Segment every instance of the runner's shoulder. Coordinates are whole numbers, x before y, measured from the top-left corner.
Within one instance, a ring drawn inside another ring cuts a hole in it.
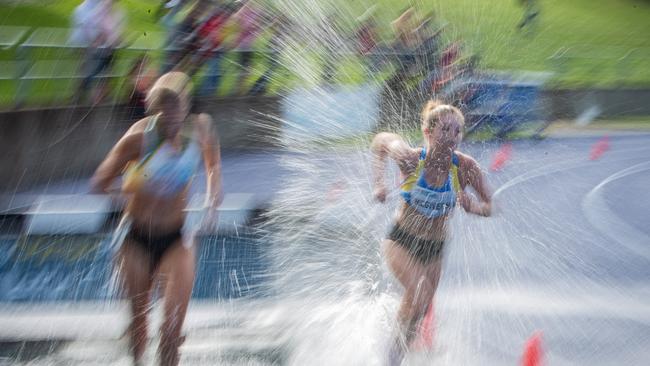
[[[463,153],[459,151],[455,151],[454,154],[457,156],[458,160],[458,166],[461,171],[471,171],[480,170],[480,167],[478,163],[474,158],[467,154]]]
[[[138,134],[142,135],[144,132],[148,124],[151,117],[147,116],[134,123],[129,129],[126,133],[125,136],[126,136],[134,134]]]
[[[146,128],[148,121],[149,116],[142,119],[134,123],[127,131],[120,140],[119,143],[124,150],[134,152],[132,153],[140,152],[143,140],[144,132]]]

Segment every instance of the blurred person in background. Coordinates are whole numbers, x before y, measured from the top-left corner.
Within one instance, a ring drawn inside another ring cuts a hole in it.
[[[127,75],[127,79],[128,87],[131,91],[127,104],[130,120],[140,120],[146,116],[146,96],[149,89],[155,80],[156,76],[155,71],[151,65],[149,57],[145,55],[137,58],[133,64]]]
[[[124,13],[114,5],[117,0],[86,0],[75,9],[73,16],[74,30],[72,35],[73,39],[78,40],[87,46],[82,67],[85,75],[78,88],[77,97],[83,99],[88,91],[92,90],[91,85],[100,74],[108,72],[113,63],[117,49],[123,41],[123,27],[125,20]],[[94,104],[100,103],[109,92],[107,82],[102,82],[92,99]]]
[[[175,69],[183,59],[195,51],[195,44],[198,30],[201,25],[206,19],[206,14],[211,10],[211,4],[209,0],[198,0],[182,21],[168,29],[168,36],[164,45],[165,53],[162,64],[161,73],[165,73]]]
[[[235,43],[237,52],[238,50],[240,71],[237,83],[237,94],[241,95],[245,94],[246,86],[246,81],[250,74],[250,70],[254,56],[254,43],[257,39],[262,27],[262,12],[253,1],[245,0],[242,7],[232,16],[237,26],[238,35]]]
[[[378,40],[378,34],[376,21],[374,16],[377,6],[378,5],[374,5],[365,11],[361,16],[357,18],[358,26],[355,34],[355,38],[357,41],[357,49],[360,55],[365,56],[376,47]]]
[[[164,315],[158,352],[160,365],[177,365],[179,361],[179,348],[183,340],[181,332],[192,291],[195,274],[195,259],[194,228],[184,228],[189,187],[202,159],[205,167],[207,190],[203,226],[208,229],[216,224],[216,210],[221,201],[221,166],[219,145],[209,116],[205,114],[190,114],[191,83],[188,76],[179,72],[171,72],[160,77],[148,91],[146,105],[148,116],[135,123],[117,143],[98,168],[91,180],[93,191],[105,193],[109,191],[114,180],[125,170],[121,190],[127,201],[120,230],[128,230],[116,258],[116,268],[122,281],[122,286],[131,306],[131,322],[129,328],[132,355],[136,364],[141,364],[147,341],[147,315],[151,308],[152,294],[157,286],[164,299]]]
[[[192,0],[163,0],[154,14],[155,19],[161,21],[165,25],[169,27],[174,25],[173,24],[175,16],[183,10]]]
[[[375,14],[377,9],[377,5],[374,5],[369,8],[360,16],[356,20],[358,24],[354,37],[356,48],[358,54],[366,64],[367,71],[367,75],[371,77],[375,73],[379,70],[379,66],[386,57],[387,56],[381,54],[382,52],[379,46],[379,35],[377,22],[375,18]]]
[[[480,102],[477,98],[480,96],[478,84],[473,82],[482,76],[480,68],[480,55],[474,54],[458,63],[457,72],[454,78],[442,88],[437,91],[437,95],[442,96],[445,100],[452,101],[452,104],[456,106],[463,111],[465,115],[470,114],[476,106],[477,102],[480,106]]]
[[[430,95],[436,95],[460,75],[463,71],[463,65],[459,62],[463,49],[460,41],[455,41],[447,45],[438,58],[436,67],[427,80],[429,81],[428,87],[430,88]]]
[[[380,39],[379,28],[376,17],[378,5],[373,5],[357,18],[358,26],[355,35],[355,42],[359,56],[363,58],[366,64],[368,77],[371,77],[385,65],[397,60],[399,63],[399,55],[403,50],[402,43],[396,40],[388,44]]]
[[[264,73],[255,83],[250,92],[251,95],[262,95],[266,93],[274,74],[276,74],[281,63],[280,58],[291,41],[293,23],[286,15],[280,14],[275,17],[268,28],[271,33],[271,39],[269,44],[269,48],[265,54],[267,58],[267,69]]]
[[[395,74],[387,82],[388,89],[398,92],[402,91],[409,76],[416,63],[416,58],[414,52],[417,42],[417,38],[414,33],[415,25],[415,18],[416,16],[414,8],[410,7],[403,12],[398,18],[391,23],[395,35],[395,39],[392,45],[393,51],[396,57],[397,62]]]
[[[414,29],[414,36],[416,39],[417,44],[415,52],[422,69],[423,75],[427,75],[435,69],[439,58],[440,38],[445,27],[444,25],[439,25],[434,12],[430,11],[424,18],[418,27]]]
[[[423,109],[421,127],[424,140],[421,148],[411,148],[400,135],[389,133],[378,133],[370,146],[374,156],[373,167],[375,191],[373,196],[380,202],[385,202],[388,192],[385,181],[386,166],[389,158],[397,162],[403,182],[400,188],[403,202],[398,211],[395,224],[384,244],[384,254],[389,267],[405,290],[397,316],[398,326],[397,333],[389,351],[387,365],[400,365],[405,354],[415,337],[418,329],[432,303],[442,272],[442,258],[448,235],[448,219],[457,204],[462,206],[467,212],[483,216],[491,215],[491,197],[480,167],[474,159],[455,150],[462,139],[464,117],[457,108],[430,100]],[[479,198],[478,202],[464,190],[469,187],[474,188]]]
[[[97,36],[98,30],[95,26],[96,22],[95,21],[100,8],[104,0],[85,0],[74,9],[72,17],[72,31],[70,38],[72,44],[82,44],[88,47],[94,42]]]
[[[416,17],[415,10],[411,7],[405,10],[400,16],[391,23],[395,36],[394,48],[397,50],[402,50],[406,53],[408,53],[417,45],[417,38],[415,32],[414,34]]]
[[[195,51],[188,54],[185,60],[181,62],[184,66],[180,66],[181,69],[187,68],[190,75],[193,75],[201,69],[207,61],[208,69],[198,89],[198,95],[204,96],[213,95],[218,86],[222,75],[221,66],[225,53],[231,46],[227,43],[232,42],[233,35],[232,27],[228,27],[228,22],[238,7],[235,3],[217,5],[205,21],[199,26],[193,43],[193,47]]]

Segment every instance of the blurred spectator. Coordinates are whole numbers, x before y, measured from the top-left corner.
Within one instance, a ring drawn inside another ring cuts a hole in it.
[[[414,25],[415,21],[415,12],[412,7],[407,9],[396,19],[392,23],[396,38],[396,48],[401,48],[407,50],[411,49],[415,46],[416,42],[416,38],[414,33],[415,27]]]
[[[127,76],[126,82],[131,84],[129,90],[132,90],[127,103],[127,107],[130,119],[134,121],[140,120],[146,116],[146,112],[145,101],[147,93],[156,78],[155,72],[151,66],[149,58],[145,55],[136,59]]]
[[[415,12],[413,8],[408,8],[395,20],[392,23],[396,38],[394,44],[394,49],[397,54],[398,62],[399,60],[398,74],[402,74],[408,72],[414,65],[416,60],[415,58],[414,51],[418,40],[415,33]]]
[[[440,26],[436,20],[435,13],[432,11],[426,15],[418,27],[413,31],[417,44],[415,51],[415,53],[425,75],[431,72],[437,66],[440,36],[445,27],[444,26]]]
[[[70,38],[72,44],[82,44],[88,47],[94,42],[97,37],[98,31],[95,20],[99,12],[100,6],[104,0],[85,0],[74,9],[72,20],[72,27],[73,29]]]
[[[391,24],[395,33],[395,40],[393,43],[393,53],[395,54],[397,62],[395,73],[387,82],[388,89],[399,92],[404,88],[407,80],[412,69],[416,63],[414,52],[414,48],[416,44],[416,40],[414,33],[415,12],[413,8],[408,8],[395,20]]]
[[[246,1],[241,8],[233,16],[238,28],[238,37],[236,43],[236,48],[239,53],[239,64],[241,68],[237,83],[239,96],[244,94],[246,80],[250,74],[250,69],[254,54],[253,49],[253,45],[260,31],[262,18],[261,10],[257,8],[253,1]]]
[[[275,74],[280,64],[280,56],[284,51],[288,45],[293,25],[289,18],[282,14],[279,14],[273,21],[269,27],[269,29],[272,33],[269,48],[265,54],[267,57],[268,66],[265,72],[255,83],[250,92],[251,95],[262,95],[266,93],[274,72]]]
[[[188,0],[163,0],[154,15],[155,19],[160,19],[162,23],[168,26],[173,26],[173,21],[176,15],[188,5],[192,1]],[[164,16],[162,14],[167,12]]]
[[[77,96],[82,99],[86,92],[91,89],[91,83],[102,73],[108,73],[115,57],[115,53],[122,41],[122,32],[124,20],[123,12],[115,6],[115,0],[105,0],[93,1],[85,0],[75,11],[73,16],[75,25],[73,37],[79,37],[88,45],[83,66],[85,76],[79,86]],[[97,93],[93,99],[94,104],[100,102],[108,92],[106,82],[102,82]],[[85,36],[79,33],[84,32]]]
[[[194,6],[182,21],[169,29],[167,39],[165,43],[165,54],[161,70],[161,75],[172,70],[189,54],[195,50],[195,40],[199,27],[204,19],[205,14],[210,9],[208,0],[198,0]]]
[[[228,21],[236,9],[234,4],[217,6],[205,22],[199,27],[195,44],[197,51],[192,59],[189,74],[193,74],[201,68],[207,60],[208,64],[208,69],[202,83],[198,89],[198,94],[204,96],[213,94],[217,88],[222,75],[221,64],[224,55],[227,49],[226,41],[231,35],[231,28],[227,26]]]
[[[361,56],[366,56],[377,46],[378,38],[377,25],[374,17],[377,5],[374,5],[365,11],[357,20],[359,25],[356,31],[355,38],[357,42],[357,50]]]
[[[463,72],[463,65],[457,62],[459,60],[461,52],[461,46],[460,42],[452,42],[443,50],[440,56],[437,60],[437,64],[433,70],[426,76],[422,83],[424,91],[432,96],[436,95],[452,81]]]
[[[367,74],[372,78],[374,73],[378,72],[382,66],[390,62],[394,56],[395,52],[394,48],[381,43],[380,40],[376,16],[377,5],[374,5],[366,10],[361,16],[357,18],[358,26],[355,35],[357,51],[366,65]]]
[[[485,78],[479,68],[480,60],[480,56],[476,54],[467,57],[459,58],[462,53],[462,48],[460,42],[452,42],[445,51],[445,56],[440,60],[445,64],[453,59],[452,63],[442,68],[443,72],[433,74],[428,78],[423,81],[423,88],[422,93],[428,96],[442,99],[447,101],[461,109],[466,116],[473,116],[475,110],[482,108],[484,101],[480,99],[482,95],[480,91],[480,85],[475,82],[478,79]],[[475,122],[468,117],[468,125]],[[454,53],[456,54],[457,58],[453,60]],[[501,98],[495,98],[496,101]]]

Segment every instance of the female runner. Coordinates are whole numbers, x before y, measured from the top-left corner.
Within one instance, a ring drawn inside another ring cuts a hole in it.
[[[117,266],[125,292],[131,304],[132,316],[129,331],[133,356],[136,364],[141,362],[147,339],[147,317],[154,285],[159,285],[164,299],[164,314],[158,356],[161,365],[177,365],[179,360],[178,348],[182,342],[181,331],[192,290],[195,273],[195,250],[191,233],[183,230],[188,193],[191,180],[202,159],[205,165],[207,181],[206,224],[214,225],[214,213],[221,200],[221,169],[219,143],[211,126],[211,118],[205,114],[193,115],[189,113],[191,82],[184,73],[172,72],[160,77],[149,90],[146,99],[148,116],[135,123],[117,143],[99,167],[92,179],[94,191],[107,192],[115,178],[126,169],[122,189],[127,199],[124,216],[130,224],[130,228],[118,253]]]
[[[491,210],[491,198],[479,165],[474,159],[455,150],[462,138],[464,118],[461,112],[453,106],[440,104],[430,100],[423,109],[421,127],[424,139],[423,148],[412,148],[398,135],[390,133],[378,133],[374,139],[371,147],[374,157],[374,197],[384,203],[387,193],[384,176],[388,157],[398,164],[402,176],[401,195],[404,201],[397,215],[396,223],[385,242],[384,250],[388,265],[405,289],[398,315],[399,331],[389,353],[389,365],[399,365],[408,346],[415,336],[419,325],[432,301],[441,275],[442,255],[447,234],[448,217],[458,202],[467,212],[489,217]],[[475,200],[463,190],[471,186],[478,195],[479,201]]]

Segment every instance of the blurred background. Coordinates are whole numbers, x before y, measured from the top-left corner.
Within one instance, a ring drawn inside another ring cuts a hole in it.
[[[0,365],[129,364],[125,343],[128,309],[115,288],[111,243],[124,204],[119,198],[89,194],[89,178],[117,140],[145,114],[144,97],[158,75],[180,69],[193,78],[193,110],[213,116],[222,149],[224,199],[217,228],[200,235],[193,297],[185,327],[181,364],[266,365],[379,365],[399,292],[381,259],[380,248],[398,201],[394,191],[388,208],[372,202],[368,143],[378,131],[399,132],[415,146],[421,143],[419,114],[422,104],[431,97],[459,107],[467,119],[462,148],[482,165],[495,196],[496,216],[483,221],[458,212],[451,223],[453,235],[436,304],[437,314],[433,346],[409,356],[407,365],[521,365],[525,342],[532,334],[543,334],[545,365],[650,364],[650,232],[646,223],[650,214],[650,2],[642,0],[432,0],[251,0],[235,1],[203,0],[0,0],[0,247]],[[187,220],[195,220],[204,183],[200,173],[191,189]]]

